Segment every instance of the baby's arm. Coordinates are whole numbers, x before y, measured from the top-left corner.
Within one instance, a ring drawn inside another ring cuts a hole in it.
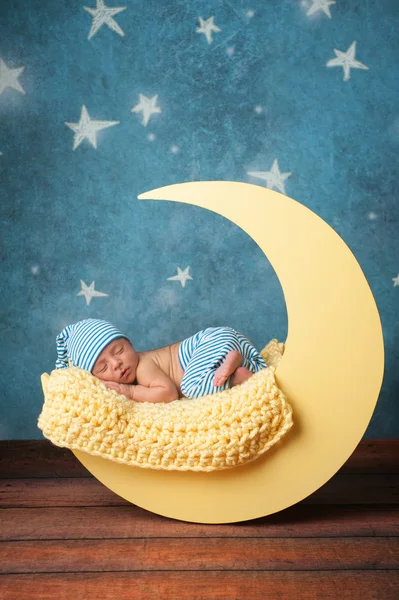
[[[152,359],[148,358],[140,368],[140,373],[139,378],[141,385],[120,384],[113,382],[103,382],[109,387],[137,402],[151,402],[155,403],[162,402],[170,402],[179,398],[178,391],[174,383],[156,364]]]

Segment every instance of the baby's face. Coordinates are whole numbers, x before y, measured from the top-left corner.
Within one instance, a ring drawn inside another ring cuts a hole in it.
[[[119,338],[112,341],[101,353],[97,359],[95,364],[92,370],[92,374],[101,380],[122,383],[133,383],[136,377],[136,371],[139,360],[138,354],[135,351],[129,340],[125,338]],[[128,369],[124,375],[122,374]]]

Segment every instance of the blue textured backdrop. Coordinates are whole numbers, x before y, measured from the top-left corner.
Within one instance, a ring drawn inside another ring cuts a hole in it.
[[[214,1],[160,0],[71,0],[65,4],[46,0],[2,0],[0,7],[0,77],[1,267],[2,386],[0,439],[42,439],[36,424],[43,400],[39,375],[55,368],[55,337],[66,324],[88,317],[107,319],[129,334],[138,351],[179,341],[206,326],[229,325],[243,332],[259,349],[274,336],[283,342],[287,334],[287,314],[282,289],[275,272],[257,245],[238,227],[213,212],[171,202],[139,202],[137,194],[161,186],[194,180],[228,180],[249,182],[274,188],[303,203],[329,223],[350,247],[366,275],[380,311],[385,338],[386,368],[380,399],[365,438],[398,437],[399,356],[398,345],[399,272],[398,205],[399,95],[398,56],[399,6],[397,0]],[[173,279],[179,270],[192,278]]]

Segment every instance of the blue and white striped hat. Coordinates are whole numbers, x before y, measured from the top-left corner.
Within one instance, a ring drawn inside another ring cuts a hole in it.
[[[91,372],[99,355],[106,346],[116,338],[129,338],[107,321],[89,318],[67,326],[62,331],[56,338],[57,354],[58,358],[55,364],[55,369],[66,368],[70,366],[74,366]]]

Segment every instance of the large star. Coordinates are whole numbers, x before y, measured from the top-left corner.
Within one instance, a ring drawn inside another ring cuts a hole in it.
[[[109,294],[99,292],[99,291],[94,290],[95,281],[93,280],[89,287],[87,286],[83,280],[80,280],[82,290],[76,296],[80,296],[84,295],[86,300],[86,304],[89,305],[93,297],[109,296],[107,295]]]
[[[86,137],[91,144],[97,149],[96,132],[105,128],[110,127],[119,123],[119,121],[109,121],[91,120],[85,105],[82,105],[81,115],[79,123],[73,123],[65,122],[66,125],[75,132],[73,150],[77,148]]]
[[[152,114],[161,113],[161,108],[156,106],[158,95],[153,96],[151,99],[147,98],[144,94],[139,94],[140,102],[130,110],[135,113],[142,112],[143,114],[143,119],[142,124],[146,127]]]
[[[394,278],[392,278],[392,280],[394,283],[394,287],[399,286],[399,274],[398,272],[398,276]]]
[[[327,68],[328,67],[342,66],[344,73],[344,81],[350,80],[350,68],[355,68],[368,70],[368,67],[355,59],[356,45],[356,41],[353,41],[351,45],[348,50],[344,52],[334,49],[337,58],[329,60],[326,64]]]
[[[188,271],[190,267],[189,266],[183,271],[178,267],[177,266],[178,273],[179,274],[168,278],[166,279],[169,280],[175,280],[180,281],[183,288],[185,287],[186,281],[186,280],[190,280],[194,279],[188,274]]]
[[[312,5],[307,12],[307,16],[309,16],[315,13],[320,10],[322,10],[331,20],[330,5],[336,4],[336,0],[312,0],[313,4]]]
[[[271,170],[266,172],[248,172],[248,175],[262,179],[266,181],[266,187],[270,189],[277,188],[281,193],[285,194],[285,186],[284,181],[293,173],[289,172],[285,173],[281,173],[279,169],[278,161],[279,160],[275,159],[272,166]]]
[[[205,20],[200,17],[199,16],[200,27],[196,29],[196,32],[200,33],[204,33],[209,44],[213,43],[212,42],[212,31],[215,32],[219,32],[222,30],[214,24],[213,19],[214,21],[214,16],[213,16],[206,20]]]
[[[4,61],[0,57],[0,96],[7,87],[12,88],[24,94],[26,93],[22,87],[17,79],[19,75],[24,71],[24,67],[17,68],[13,69],[8,68]]]
[[[104,0],[96,0],[96,7],[95,9],[83,6],[83,8],[92,15],[93,19],[91,29],[89,33],[88,39],[94,36],[103,24],[106,24],[109,28],[117,33],[122,36],[124,36],[124,32],[112,17],[122,11],[126,9],[126,7],[117,7],[109,8],[104,6]]]

